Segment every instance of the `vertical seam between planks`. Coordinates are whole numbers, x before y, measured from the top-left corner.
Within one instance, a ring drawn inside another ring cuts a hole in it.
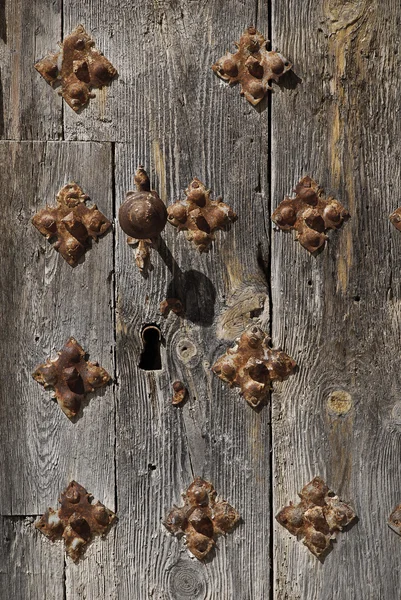
[[[64,552],[63,569],[63,574],[62,587],[63,585],[62,594],[62,600],[67,600],[67,593],[66,578],[67,570],[66,557]]]
[[[61,14],[60,23],[61,33],[60,42],[62,42],[64,38],[64,0],[60,0],[61,4]],[[65,139],[64,115],[64,100],[62,97],[61,102],[61,138],[63,142]]]
[[[267,280],[269,303],[269,336],[272,340],[273,328],[273,314],[272,281],[272,223],[270,218],[272,205],[272,93],[268,91],[268,124],[267,129],[268,163],[267,167],[268,181],[268,218],[269,246],[267,275],[266,280]],[[273,507],[273,484],[274,480],[273,473],[273,444],[272,393],[270,393],[269,412],[269,435],[270,439],[269,470],[270,483],[269,490],[269,509],[270,507],[269,534],[269,596],[270,600],[274,600],[274,562],[273,558],[274,552],[273,527],[274,526]],[[272,43],[272,0],[268,0],[268,22],[267,24],[268,30],[267,34],[270,41],[269,45],[271,51]]]
[[[117,356],[116,347],[117,333],[116,329],[117,325],[116,312],[117,303],[116,268],[116,245],[117,241],[116,236],[116,188],[115,165],[115,156],[116,146],[115,142],[111,142],[111,150],[112,204],[113,230],[113,245],[112,268],[112,305],[113,327],[113,372],[114,420],[114,496],[115,512],[117,515],[118,509],[117,476]]]

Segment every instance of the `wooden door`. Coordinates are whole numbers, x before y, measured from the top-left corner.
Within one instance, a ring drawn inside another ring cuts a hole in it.
[[[396,1],[338,0],[249,2],[209,0],[53,0],[0,0],[0,145],[2,193],[1,248],[2,369],[0,502],[1,526],[0,598],[5,599],[235,600],[399,599],[401,540],[385,524],[392,509],[401,501],[400,452],[401,437],[400,358],[401,235],[389,224],[388,215],[400,204],[399,35],[400,7]],[[220,232],[209,254],[200,254],[168,224],[158,251],[152,251],[153,271],[144,279],[115,217],[141,163],[165,204],[173,203],[196,175],[239,214],[230,232]],[[235,389],[228,389],[209,369],[213,363],[252,322],[257,323],[300,365],[296,375],[275,385],[269,405],[255,413]],[[80,22],[93,36],[97,45],[118,69],[119,77],[79,114],[74,113],[32,67]],[[77,182],[115,226],[73,270],[33,227],[29,219],[69,181]],[[324,478],[333,490],[354,507],[360,521],[339,538],[323,564],[274,520],[274,516],[315,474]],[[213,560],[202,563],[189,556],[182,541],[168,535],[161,521],[195,476],[205,477],[240,513],[243,521],[227,538],[220,537]],[[32,525],[37,516],[56,504],[60,492],[74,478],[117,514],[119,521],[104,540],[97,538],[77,565],[65,559],[62,544],[49,542]],[[256,109],[214,75],[210,67],[252,23],[294,64],[293,70]],[[71,423],[30,375],[36,365],[56,352],[71,334],[113,376],[113,384],[90,399],[77,422]],[[352,217],[339,232],[331,232],[325,250],[315,258],[293,240],[292,235],[273,230],[270,215],[303,175],[310,175],[347,207]],[[161,329],[161,370],[140,370],[141,330],[150,323]],[[159,302],[178,293],[186,297],[186,317],[160,316]],[[351,395],[351,409],[344,415],[332,411],[327,401],[338,389]],[[171,383],[178,378],[186,383],[190,395],[182,408],[171,405]]]

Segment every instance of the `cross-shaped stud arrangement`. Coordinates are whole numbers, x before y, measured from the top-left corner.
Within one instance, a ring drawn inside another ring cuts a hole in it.
[[[48,239],[54,242],[53,246],[71,266],[75,267],[81,257],[89,247],[91,239],[97,241],[111,226],[110,222],[97,208],[96,204],[90,207],[85,204],[89,198],[76,183],[70,183],[62,188],[56,197],[57,205],[40,210],[32,219],[33,225]]]
[[[177,536],[184,535],[188,550],[197,558],[201,560],[205,558],[215,545],[215,539],[217,535],[223,535],[231,530],[239,522],[240,517],[236,510],[225,501],[216,501],[216,492],[212,484],[202,479],[198,476],[183,495],[184,507],[173,507],[163,523],[170,533]]]
[[[110,83],[117,73],[112,64],[94,47],[95,43],[80,24],[73,32],[64,39],[59,52],[50,54],[34,65],[36,69],[51,86],[61,85],[60,94],[74,111],[78,111],[88,104],[89,100],[95,96],[90,92],[94,88],[100,88]]]
[[[307,484],[299,494],[301,501],[296,506],[291,503],[280,511],[276,516],[276,520],[292,534],[299,538],[303,538],[303,542],[316,557],[321,558],[332,549],[332,541],[338,532],[342,530],[356,519],[356,514],[350,506],[340,500],[328,487],[320,477],[316,477]]]
[[[109,374],[95,362],[91,362],[85,359],[85,351],[72,336],[66,343],[58,354],[57,358],[49,359],[44,363],[38,366],[32,375],[35,380],[47,389],[52,387],[59,406],[69,419],[75,417],[79,411],[82,401],[87,394],[106,385],[111,379]]]
[[[216,361],[211,370],[232,387],[239,387],[244,397],[253,409],[258,407],[267,399],[273,380],[282,381],[295,371],[296,362],[284,352],[270,347],[270,338],[257,326],[252,326],[237,339],[235,345]]]
[[[88,493],[86,489],[75,481],[71,481],[67,487],[61,494],[59,499],[60,507],[57,511],[50,507],[35,524],[36,528],[53,541],[57,539],[64,539],[66,551],[73,561],[77,562],[88,544],[96,536],[103,536],[107,534],[111,525],[116,519],[116,515],[97,500],[95,501],[92,495]]]
[[[272,219],[279,228],[285,231],[296,230],[296,240],[312,254],[325,245],[328,238],[325,232],[330,229],[339,229],[344,221],[350,216],[348,212],[340,202],[331,197],[326,200],[323,195],[323,191],[311,177],[307,176],[301,179],[295,189],[295,198],[286,197],[273,213]]]
[[[195,178],[193,180],[185,191],[186,196],[186,200],[178,200],[167,209],[169,223],[176,227],[180,231],[186,231],[186,238],[194,244],[201,253],[209,250],[214,239],[216,230],[227,229],[238,217],[228,205],[224,203],[220,197],[215,200],[211,200],[210,195],[210,191],[199,179]]]
[[[253,105],[257,105],[264,97],[268,90],[272,90],[271,81],[278,82],[279,78],[293,66],[280,54],[267,49],[268,40],[254,27],[248,27],[241,37],[239,43],[235,43],[239,51],[234,54],[228,52],[212,66],[213,71],[222,79],[232,85],[240,82],[240,93]]]

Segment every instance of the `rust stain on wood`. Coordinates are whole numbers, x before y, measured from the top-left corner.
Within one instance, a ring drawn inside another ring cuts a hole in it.
[[[337,190],[342,183],[347,193],[347,204],[352,216],[354,209],[354,204],[355,195],[354,191],[352,150],[348,140],[353,139],[353,131],[352,122],[346,117],[351,99],[345,87],[346,76],[349,75],[347,65],[355,62],[358,48],[364,32],[361,28],[366,12],[368,2],[349,2],[345,4],[339,0],[327,0],[323,6],[325,14],[328,19],[329,39],[329,53],[332,58],[332,71],[331,90],[333,101],[331,120],[332,125],[328,132],[328,147],[332,184]],[[352,228],[348,227],[342,234],[342,242],[339,246],[339,253],[337,267],[337,290],[345,293],[348,287],[349,275],[353,262],[352,237]]]
[[[167,204],[167,196],[166,173],[165,157],[160,145],[160,140],[154,139],[152,143],[153,161],[154,159],[155,168],[159,181],[159,186],[160,196],[164,203]]]
[[[354,420],[353,400],[350,394],[342,390],[339,390],[332,393],[329,397],[326,403],[326,426],[328,431],[329,455],[331,460],[327,470],[330,474],[330,478],[338,489],[341,489],[341,493],[349,492],[352,472],[352,447]]]
[[[98,91],[97,95],[99,112],[98,117],[100,121],[105,121],[106,115],[106,108],[108,92],[108,87],[103,87],[98,90]]]

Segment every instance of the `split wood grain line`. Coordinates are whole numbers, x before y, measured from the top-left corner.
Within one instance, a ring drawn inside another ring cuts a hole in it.
[[[330,192],[340,199],[351,213],[351,220],[330,238],[326,250],[315,259],[283,232],[272,233],[273,340],[282,343],[299,364],[299,376],[275,387],[273,416],[274,512],[296,497],[297,491],[315,475],[320,474],[337,493],[354,507],[360,520],[350,531],[340,536],[323,566],[277,523],[274,536],[275,598],[315,600],[322,597],[368,599],[397,598],[400,587],[399,561],[400,541],[385,524],[390,511],[399,501],[400,479],[399,470],[400,430],[396,415],[399,404],[399,357],[400,238],[388,221],[388,216],[399,204],[399,151],[400,123],[394,116],[398,100],[397,83],[400,70],[396,21],[400,6],[392,2],[383,5],[369,2],[292,2],[285,4],[273,1],[273,28],[277,45],[296,64],[295,71],[302,81],[295,89],[274,95],[272,112],[273,142],[273,210],[303,174],[311,174]],[[349,391],[354,405],[343,417],[330,411],[326,400],[336,389]]]

